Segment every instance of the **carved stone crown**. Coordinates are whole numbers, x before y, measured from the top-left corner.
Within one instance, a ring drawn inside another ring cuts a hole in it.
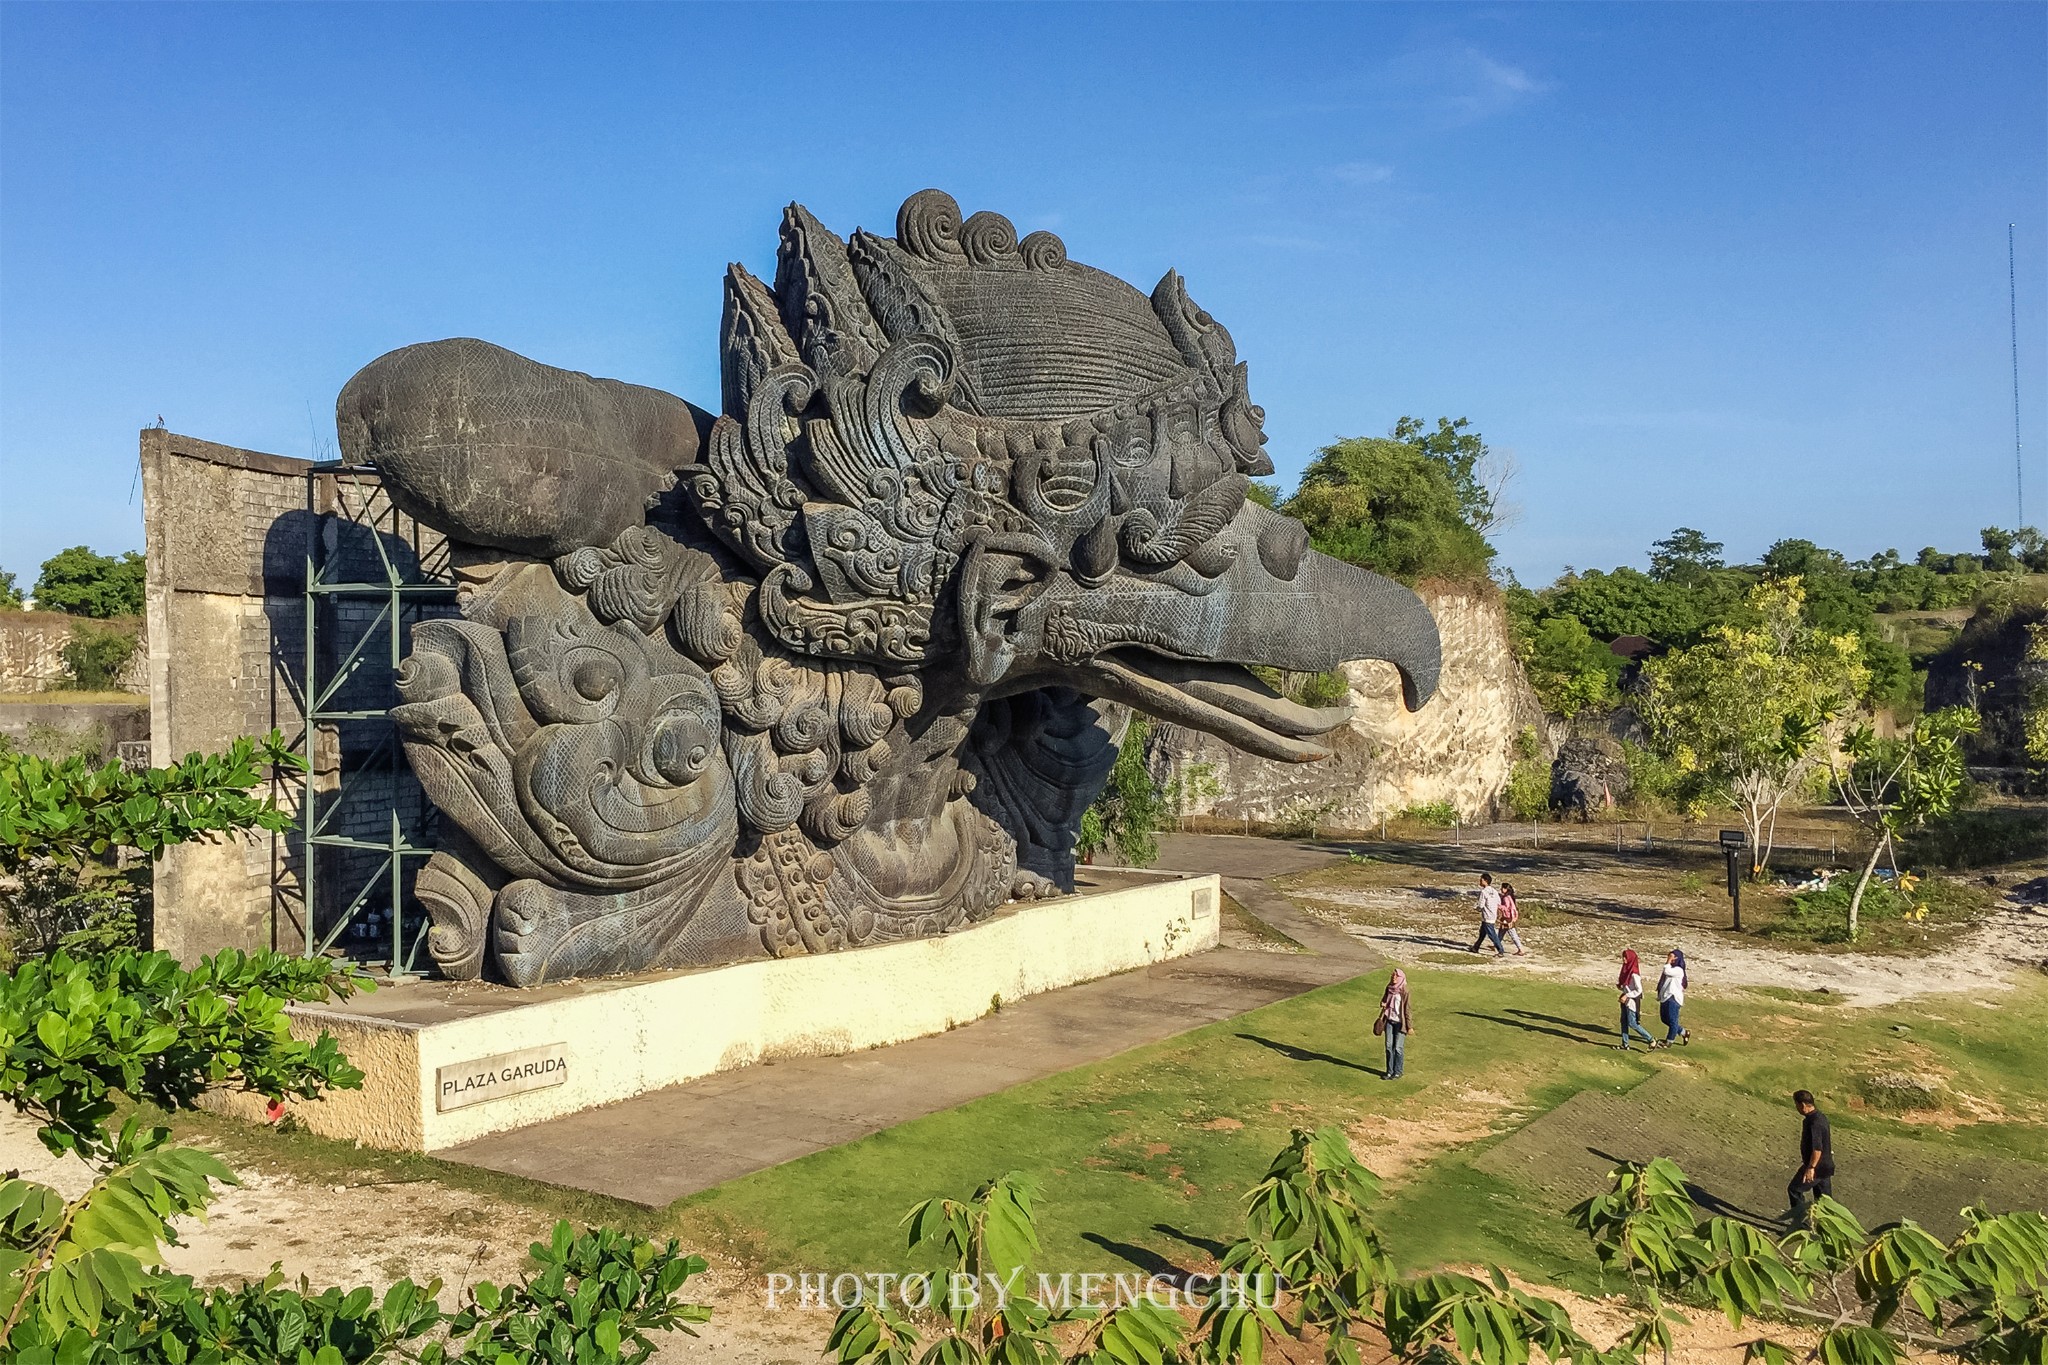
[[[702,463],[683,470],[696,506],[714,533],[760,573],[759,616],[773,636],[798,653],[895,665],[923,662],[931,643],[934,600],[977,535],[1043,540],[1049,525],[1067,528],[1046,553],[1075,558],[1082,580],[1113,571],[1119,552],[1140,563],[1169,564],[1234,516],[1250,477],[1271,472],[1262,423],[1228,332],[1189,300],[1180,276],[1169,270],[1149,298],[1111,275],[1068,260],[1060,238],[1041,230],[1021,239],[1003,216],[983,211],[964,220],[950,195],[924,189],[901,206],[894,239],[857,231],[843,242],[797,204],[786,209],[773,290],[736,264],[728,269],[723,327],[724,414],[714,425]],[[1216,477],[1195,488],[1145,490],[1125,477],[1166,444],[1207,446]]]

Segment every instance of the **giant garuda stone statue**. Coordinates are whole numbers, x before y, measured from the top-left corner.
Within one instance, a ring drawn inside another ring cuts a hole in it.
[[[393,713],[406,753],[447,831],[415,888],[432,916],[430,951],[444,974],[529,985],[562,978],[821,951],[934,934],[983,918],[1011,899],[1071,890],[1076,829],[1115,756],[1101,701],[1120,703],[1273,758],[1308,761],[1347,711],[1297,706],[1258,683],[1245,665],[1318,672],[1352,659],[1383,659],[1399,670],[1410,708],[1432,695],[1440,659],[1433,619],[1407,588],[1311,551],[1301,525],[1247,498],[1252,477],[1270,472],[1261,421],[1231,338],[1169,271],[1150,296],[1067,257],[1062,242],[924,190],[902,206],[893,239],[858,231],[842,241],[799,205],[785,211],[773,285],[734,265],[725,280],[721,414],[655,390],[547,367],[474,339],[440,341],[385,354],[350,380],[337,403],[343,453],[378,467],[395,503],[451,538],[461,581],[459,617],[416,626]]]

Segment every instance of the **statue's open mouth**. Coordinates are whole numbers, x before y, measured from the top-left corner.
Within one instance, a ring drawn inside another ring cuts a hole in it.
[[[1134,707],[1165,721],[1209,733],[1247,751],[1278,761],[1309,762],[1329,757],[1332,750],[1311,741],[1343,725],[1353,715],[1351,706],[1312,708],[1281,697],[1242,666],[1232,664],[1171,659],[1146,650],[1127,648],[1106,653],[1076,666],[1096,694]]]

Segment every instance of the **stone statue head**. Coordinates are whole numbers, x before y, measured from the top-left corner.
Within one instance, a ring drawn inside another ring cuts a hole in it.
[[[1072,883],[1074,831],[1114,757],[1114,702],[1281,760],[1312,761],[1346,710],[1295,705],[1254,680],[1250,666],[1313,672],[1368,658],[1397,668],[1411,708],[1435,690],[1439,648],[1432,618],[1407,588],[1312,551],[1301,526],[1249,497],[1253,477],[1270,473],[1262,420],[1231,338],[1169,271],[1149,295],[1067,257],[1063,243],[926,189],[903,204],[893,237],[833,234],[799,205],[785,211],[773,285],[733,265],[724,287],[722,411],[714,417],[662,392],[553,369],[470,339],[413,346],[379,359],[351,380],[338,405],[343,451],[379,467],[395,501],[463,547],[465,618],[417,628],[396,714],[411,762],[455,830],[420,880],[443,970],[532,980],[824,948],[931,933]]]

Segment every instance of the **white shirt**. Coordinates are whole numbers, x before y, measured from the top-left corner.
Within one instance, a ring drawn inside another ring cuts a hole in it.
[[[1489,885],[1481,888],[1479,894],[1479,901],[1483,922],[1487,924],[1497,924],[1500,904],[1500,893],[1496,887]]]
[[[1658,982],[1658,997],[1660,1001],[1671,1001],[1681,1005],[1684,1003],[1685,989],[1685,969],[1674,964],[1666,964]]]
[[[1402,996],[1398,991],[1386,998],[1385,1007],[1385,1017],[1390,1024],[1399,1026],[1402,1022]]]
[[[1642,979],[1639,973],[1632,973],[1628,978],[1628,983],[1622,990],[1622,998],[1626,1004],[1633,1006],[1640,1000],[1642,993]]]

